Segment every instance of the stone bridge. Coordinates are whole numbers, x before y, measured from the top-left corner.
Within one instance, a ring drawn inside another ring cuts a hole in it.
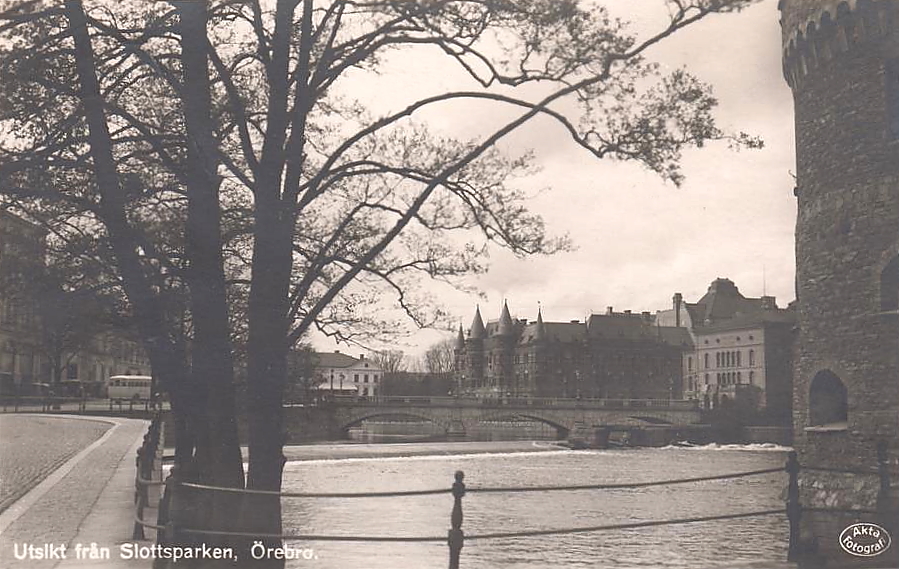
[[[605,426],[615,428],[662,426],[677,427],[700,423],[700,410],[695,401],[664,400],[608,399],[499,398],[493,399],[482,399],[443,397],[411,397],[394,396],[362,399],[338,396],[325,404],[331,411],[337,427],[344,432],[368,419],[395,417],[416,418],[434,423],[448,435],[463,436],[478,424],[492,421],[529,419],[547,424],[555,428],[560,438],[567,437],[572,430],[581,427]]]

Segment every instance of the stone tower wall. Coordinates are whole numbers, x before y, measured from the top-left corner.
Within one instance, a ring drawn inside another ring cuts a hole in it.
[[[846,461],[873,463],[871,436],[890,436],[895,452],[899,418],[899,331],[895,317],[881,315],[880,273],[899,252],[899,133],[891,132],[888,82],[899,80],[888,74],[888,61],[899,58],[899,0],[876,0],[837,3],[833,14],[820,8],[831,4],[817,0],[786,0],[781,3],[785,33],[784,70],[795,95],[798,215],[796,233],[797,281],[800,329],[794,395],[794,423],[800,450],[815,459],[818,452],[815,435],[807,435],[809,385],[817,372],[828,369],[837,375],[847,387],[849,403],[848,439],[840,442],[835,435],[825,439],[827,458],[831,459],[830,446],[844,448]],[[786,22],[791,22],[801,30],[790,34]]]
[[[885,441],[894,470],[899,452],[899,316],[882,311],[881,276],[887,264],[899,254],[899,133],[896,128],[899,91],[899,0],[780,0],[784,43],[784,74],[794,93],[797,162],[797,198],[796,255],[799,334],[795,351],[793,407],[795,444],[802,464],[861,469],[876,467],[875,446]],[[806,473],[801,478],[805,505],[871,508],[876,506],[877,478]],[[810,388],[817,373],[825,371],[834,373],[847,389],[847,428],[809,430]],[[824,550],[840,556],[836,539],[842,522],[807,515],[803,523]],[[840,562],[855,561],[843,553]]]

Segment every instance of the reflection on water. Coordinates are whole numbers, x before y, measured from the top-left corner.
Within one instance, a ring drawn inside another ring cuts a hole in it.
[[[357,492],[450,487],[454,470],[465,470],[467,486],[525,486],[643,481],[720,474],[782,466],[786,455],[779,450],[691,449],[670,448],[605,451],[574,451],[293,462],[286,465],[284,491],[324,492],[328,491]],[[618,569],[636,567],[697,568],[748,561],[785,560],[788,525],[783,515],[769,517],[595,533],[479,541],[468,539],[462,553],[463,568],[599,567]],[[781,508],[785,474],[777,473],[746,478],[627,490],[510,494],[470,494],[464,498],[464,527],[467,537],[482,533],[598,525],[701,516]],[[452,504],[451,495],[398,498],[284,500],[285,532],[301,533],[394,536],[446,536]],[[446,543],[293,543],[293,547],[314,547],[318,557],[314,567],[341,569],[422,568],[447,566]]]

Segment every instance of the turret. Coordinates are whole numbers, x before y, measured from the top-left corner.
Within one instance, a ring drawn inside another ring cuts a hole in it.
[[[469,333],[469,340],[483,340],[486,336],[486,330],[478,306],[476,309],[476,313],[472,322]]]
[[[546,332],[545,327],[542,316],[542,308],[538,308],[538,313],[536,323],[536,328],[534,337],[534,341],[537,342],[546,341]]]
[[[507,303],[504,301],[503,307],[498,325],[497,335],[502,336],[509,336],[514,333],[513,324]]]
[[[486,330],[478,306],[469,331],[469,335],[466,345],[466,359],[465,363],[466,375],[463,387],[463,391],[476,391],[484,385],[485,358],[484,346],[486,335]]]

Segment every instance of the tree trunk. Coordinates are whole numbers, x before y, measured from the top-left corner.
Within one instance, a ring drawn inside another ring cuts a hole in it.
[[[135,321],[150,355],[154,371],[171,395],[173,412],[179,416],[176,426],[181,430],[175,435],[180,439],[178,453],[181,467],[187,469],[198,462],[187,458],[208,439],[205,418],[196,413],[198,400],[203,401],[195,395],[203,392],[196,381],[184,382],[188,375],[185,363],[175,345],[175,335],[169,334],[160,300],[151,287],[140,256],[136,229],[130,225],[126,209],[127,204],[121,185],[99,85],[93,49],[88,31],[87,20],[81,0],[66,0],[65,7],[74,43],[74,56],[80,87],[80,97],[89,131],[88,138],[95,179],[100,197],[98,215],[106,227],[126,295],[133,310]]]
[[[187,135],[187,185],[188,205],[186,253],[190,263],[187,279],[190,291],[194,336],[192,346],[192,371],[194,382],[201,390],[199,404],[206,421],[198,445],[199,478],[202,483],[217,486],[244,488],[243,465],[238,438],[234,392],[234,373],[222,248],[218,166],[218,148],[212,132],[206,31],[207,11],[205,2],[178,3],[181,23],[182,64],[184,72],[184,89],[183,102]],[[208,530],[235,531],[238,518],[233,515],[239,504],[238,496],[229,493],[207,491],[204,512]],[[208,539],[205,541],[221,543],[226,540]]]
[[[248,383],[249,466],[247,488],[280,492],[284,461],[283,452],[283,435],[282,401],[287,372],[287,294],[290,269],[290,232],[282,229],[285,223],[277,216],[277,203],[262,204],[257,198],[257,206],[251,294],[249,300]],[[282,533],[280,498],[264,496],[247,496],[243,508],[245,518],[254,532],[276,534]],[[283,567],[283,560],[262,560],[259,566]],[[280,540],[265,540],[267,546],[279,546]]]

